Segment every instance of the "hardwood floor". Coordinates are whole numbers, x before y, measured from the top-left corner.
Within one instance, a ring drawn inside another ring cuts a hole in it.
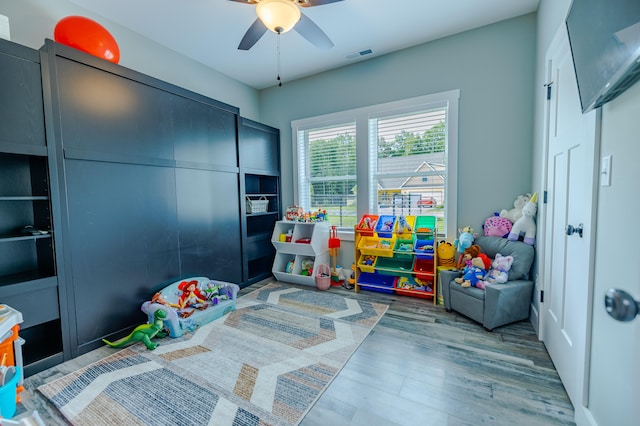
[[[388,304],[389,309],[334,381],[303,420],[301,426],[354,425],[371,426],[390,425],[573,425],[573,408],[542,342],[538,340],[531,325],[525,321],[497,328],[489,333],[480,325],[454,312],[448,313],[440,306],[434,306],[430,300],[365,291],[356,294],[341,287],[333,287],[328,291]],[[36,409],[47,425],[65,425],[64,419],[34,390],[41,384],[57,378],[112,352],[102,348],[26,379],[18,414]],[[273,280],[268,280],[240,290],[241,296]],[[316,290],[310,287],[291,285],[297,287]]]

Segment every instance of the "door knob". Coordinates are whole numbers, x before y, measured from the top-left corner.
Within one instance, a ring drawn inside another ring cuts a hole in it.
[[[605,295],[605,309],[610,316],[619,321],[627,322],[633,320],[640,312],[640,301],[636,301],[630,294],[623,290],[610,288]]]
[[[567,225],[566,230],[566,234],[569,236],[573,235],[574,233],[578,233],[581,239],[583,235],[583,224],[581,223],[576,227],[575,227],[571,225]]]

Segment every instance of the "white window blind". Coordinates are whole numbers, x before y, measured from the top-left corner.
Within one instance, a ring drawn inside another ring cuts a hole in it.
[[[448,102],[444,101],[402,110],[373,115],[369,119],[370,168],[372,172],[371,199],[377,201],[378,212],[396,215],[431,215],[437,218],[438,230],[441,235],[446,235],[446,218],[445,211],[446,203],[448,120]]]
[[[331,223],[342,227],[353,226],[356,221],[356,132],[355,123],[343,123],[341,124],[299,131],[297,136],[298,142],[298,171],[300,204],[306,210],[314,211],[319,209],[327,210]]]

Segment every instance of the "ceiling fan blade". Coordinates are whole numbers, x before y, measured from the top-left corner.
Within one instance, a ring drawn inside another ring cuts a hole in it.
[[[242,3],[249,4],[254,4],[258,2],[255,0],[228,0],[231,1]]]
[[[301,7],[307,7],[320,6],[325,4],[336,3],[334,2],[344,1],[342,0],[307,0],[305,1],[298,1],[298,5]],[[231,0],[234,1],[243,1],[241,0]]]
[[[328,49],[334,46],[333,42],[330,39],[312,20],[302,13],[301,18],[293,28],[302,36],[318,48]]]
[[[264,34],[267,30],[267,28],[258,17],[254,22],[249,28],[243,37],[238,47],[238,50],[249,50]]]

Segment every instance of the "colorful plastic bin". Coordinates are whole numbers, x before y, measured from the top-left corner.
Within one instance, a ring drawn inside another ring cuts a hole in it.
[[[367,237],[362,237],[359,242],[358,248],[362,254],[386,257],[392,257],[395,244],[395,236],[389,238]]]
[[[18,382],[22,376],[22,368],[16,365],[14,375],[10,380],[6,381],[4,385],[0,387],[0,418],[10,419],[15,415],[17,403]],[[1,421],[0,419],[0,424],[5,424]]]
[[[399,240],[400,239],[406,239],[414,237],[414,232],[415,226],[416,216],[398,216],[398,222],[396,227]]]
[[[386,275],[377,273],[372,273],[362,272],[359,277],[358,284],[361,289],[383,293],[394,294],[394,288],[397,278],[398,277],[391,275]]]
[[[433,280],[435,272],[434,265],[434,259],[416,259],[413,270],[416,274],[416,277],[422,280]]]
[[[415,297],[420,298],[432,298],[434,294],[433,283],[431,282],[424,284],[421,282],[416,281],[413,277],[405,277],[403,276],[398,279],[395,286],[396,293],[400,295]]]
[[[363,236],[373,236],[375,228],[378,222],[378,215],[364,214],[361,219],[357,226],[358,232]]]
[[[384,274],[398,275],[401,274],[411,274],[413,270],[413,258],[403,259],[399,259],[395,257],[391,258],[385,258],[379,257],[376,263],[376,269],[379,273]]]
[[[429,259],[433,261],[434,257],[435,247],[434,243],[435,243],[433,239],[416,239],[414,247],[414,251],[417,259]]]
[[[412,236],[406,239],[401,239],[399,233],[399,237],[396,240],[394,248],[394,257],[398,259],[409,259],[413,258],[414,242],[415,242]]]
[[[381,215],[378,220],[375,230],[379,238],[389,238],[393,237],[397,220],[396,216],[386,215]]]
[[[436,220],[435,216],[417,216],[415,223],[415,232],[418,239],[428,239],[433,238],[436,230]]]
[[[358,266],[362,272],[374,272],[375,270],[375,264],[377,260],[377,256],[371,255],[361,254],[361,255],[358,261]]]

